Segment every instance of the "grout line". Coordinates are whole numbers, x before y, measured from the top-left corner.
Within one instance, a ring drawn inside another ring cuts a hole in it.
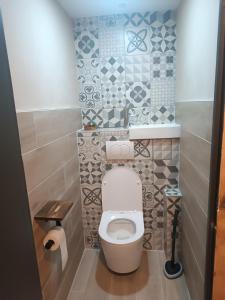
[[[181,124],[182,128],[183,126],[183,131],[186,132],[191,135],[198,138],[199,139],[205,142],[206,142],[206,143],[211,145],[212,144],[211,141],[209,141],[200,136],[189,130]],[[181,139],[185,138],[183,137],[181,133]]]
[[[71,106],[73,107],[67,106],[63,107],[53,108],[50,107],[42,108],[40,109],[41,108],[26,109],[28,110],[24,109],[17,109],[16,112],[18,114],[23,113],[27,113],[42,112],[55,111],[72,110],[80,110],[81,108],[77,106]]]
[[[184,232],[183,231],[183,236],[184,236],[191,251],[191,254],[193,255],[189,255],[189,260],[191,256],[192,256],[196,266],[197,266],[197,268],[199,272],[200,276],[202,280],[203,283],[204,281],[204,275],[203,275],[201,270],[200,269],[199,265],[194,252],[189,240]],[[184,252],[183,255],[184,257]]]
[[[47,180],[48,181],[52,176],[56,175],[56,173],[60,171],[61,169],[64,175],[64,170],[66,165],[74,159],[74,157],[68,161],[65,162],[56,169],[48,176],[39,183],[33,188],[29,191],[28,190],[28,195],[33,192],[36,188],[40,187],[44,182],[45,184]],[[65,177],[63,176],[64,177],[64,181],[65,181]]]
[[[25,155],[31,154],[31,153],[44,148],[50,145],[55,143],[64,138],[69,137],[69,136],[75,134],[76,136],[76,131],[73,131],[63,136],[59,137],[52,141],[48,143],[44,144],[40,146],[38,146],[34,149],[31,150],[27,152],[22,153],[22,157],[27,156]]]
[[[200,174],[200,175],[203,179],[207,181],[208,185],[210,181],[209,178],[206,177],[200,170],[195,167],[190,159],[183,153],[182,154],[180,150],[180,162],[182,158],[182,156],[187,160],[190,165],[191,163],[191,166],[195,169],[196,173]]]
[[[196,203],[197,203],[199,208],[207,220],[208,216],[209,215],[205,212],[201,206],[200,204],[199,206],[199,202],[198,199],[197,199],[195,194],[193,192],[193,196],[196,201]],[[186,187],[187,185],[187,180],[184,179],[184,176],[181,176],[181,179],[182,177],[185,182]],[[190,191],[190,187],[188,184],[188,188]],[[183,203],[182,205],[184,205]]]

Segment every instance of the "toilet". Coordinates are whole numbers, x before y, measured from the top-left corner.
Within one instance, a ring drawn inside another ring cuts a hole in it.
[[[142,243],[144,232],[143,210],[142,199],[142,183],[137,173],[131,169],[123,167],[117,167],[107,172],[103,178],[102,185],[102,202],[103,212],[99,228],[99,233],[101,244],[103,250],[107,265],[111,270],[117,273],[129,273],[135,271],[140,265],[142,250]]]

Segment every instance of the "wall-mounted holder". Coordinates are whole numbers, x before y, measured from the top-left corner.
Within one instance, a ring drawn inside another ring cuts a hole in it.
[[[54,221],[56,222],[56,226],[61,226],[61,222],[63,221],[73,205],[73,202],[69,201],[49,201],[34,217],[35,220],[48,222],[50,221]],[[55,243],[52,239],[49,239],[45,245],[44,246],[45,250],[49,250],[52,248]]]
[[[54,221],[56,222],[56,226],[61,226],[61,223],[65,218],[68,213],[72,207],[73,206],[73,202],[69,201],[49,201],[34,217],[34,219],[40,221],[44,221],[48,222],[50,221]]]

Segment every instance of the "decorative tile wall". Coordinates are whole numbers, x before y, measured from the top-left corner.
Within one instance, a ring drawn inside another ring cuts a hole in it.
[[[166,213],[165,208],[167,201],[164,196],[164,189],[167,187],[178,187],[179,159],[179,139],[140,140],[134,140],[134,150],[135,156],[134,160],[110,161],[106,160],[106,141],[127,140],[129,139],[128,135],[129,133],[127,129],[99,129],[95,131],[78,131],[77,136],[80,162],[81,188],[82,213],[86,247],[99,248],[98,228],[101,219],[102,209],[101,185],[104,174],[109,170],[115,167],[121,166],[125,166],[132,169],[140,176],[143,186],[143,206],[145,230],[143,243],[143,247],[148,250],[152,249],[156,250],[160,249],[164,249],[164,244],[167,236],[166,231],[171,229],[170,225],[165,224]]]
[[[97,17],[74,19],[74,33],[76,53],[77,78],[80,83],[80,101],[83,117],[83,125],[94,122],[98,127],[111,128],[124,126],[124,110],[126,106],[129,110],[130,124],[170,123],[175,121],[175,110],[174,105],[175,91],[176,65],[176,24],[173,10],[162,12],[147,12],[142,14],[137,12],[131,14],[102,16]]]

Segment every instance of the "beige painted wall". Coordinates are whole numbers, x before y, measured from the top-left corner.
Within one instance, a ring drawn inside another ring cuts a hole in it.
[[[177,80],[176,101],[214,100],[214,88],[217,44],[218,21],[219,5],[219,0],[182,0],[177,13]]]
[[[74,48],[72,28],[69,18],[65,15],[62,9],[52,0],[0,0],[0,6],[2,10],[4,24],[11,72],[14,92],[16,107],[17,111],[22,111],[43,109],[50,108],[61,108],[78,106],[78,89],[76,81],[74,58]]]

